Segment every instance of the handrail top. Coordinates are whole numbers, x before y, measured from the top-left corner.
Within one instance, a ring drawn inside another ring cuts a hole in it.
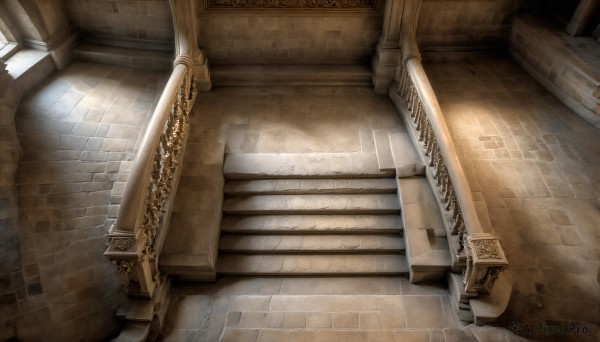
[[[187,66],[183,64],[177,64],[174,69],[162,93],[170,96],[161,96],[147,127],[131,171],[126,184],[120,209],[115,223],[116,231],[121,232],[134,232],[139,229],[139,224],[138,220],[143,209],[141,202],[146,199],[141,195],[146,191],[156,149],[159,143],[160,137],[156,132],[162,131],[169,117],[173,103],[176,101],[181,85],[184,80],[186,73],[189,71]]]
[[[406,67],[413,72],[409,72],[410,77],[418,77],[413,80],[415,88],[422,100],[423,108],[427,113],[436,137],[439,140],[438,145],[443,156],[451,180],[454,187],[457,199],[460,203],[461,208],[467,229],[472,233],[484,232],[483,228],[475,207],[470,187],[466,178],[464,170],[460,162],[444,117],[439,104],[421,63],[420,59],[414,58],[406,60]]]

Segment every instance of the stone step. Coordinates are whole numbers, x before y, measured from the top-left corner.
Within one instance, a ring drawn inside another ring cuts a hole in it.
[[[428,181],[425,177],[413,177],[411,178],[399,178],[400,200],[403,213],[402,217],[405,229],[406,249],[407,258],[410,269],[410,276],[411,284],[426,280],[443,278],[450,268],[452,260],[449,250],[444,223],[437,203]]]
[[[267,234],[271,234],[330,233],[340,234],[373,233],[402,233],[402,219],[400,215],[339,215],[230,215],[223,216],[221,227],[221,233]]]
[[[264,254],[271,253],[398,253],[400,254],[404,252],[404,242],[401,236],[395,235],[375,235],[371,234],[355,235],[328,235],[320,234],[318,235],[225,235],[220,237],[219,248],[220,252],[247,253],[260,253]]]
[[[351,153],[305,153],[301,154],[287,153],[228,154],[224,158],[224,174],[226,179],[260,179],[289,178],[293,179],[302,178],[387,178],[394,175],[393,171],[379,171],[376,153],[355,152]]]
[[[373,132],[378,163],[379,169],[382,171],[394,171],[395,169],[394,160],[392,154],[390,142],[390,136],[388,130],[375,130]]]
[[[236,65],[221,63],[217,63],[211,66],[211,77],[215,85],[287,85],[291,86],[300,85],[334,86],[371,86],[371,71],[368,66],[356,64],[346,65],[317,65],[299,64],[295,65],[269,64],[254,64]]]
[[[327,194],[350,193],[396,193],[397,187],[395,179],[391,178],[381,178],[377,179],[288,179],[242,180],[230,180],[226,182],[224,189],[225,195],[277,194]]]
[[[397,195],[393,194],[340,194],[336,195],[260,195],[228,197],[224,199],[223,206],[223,212],[226,214],[276,214],[285,213],[290,214],[349,213],[363,213],[367,214],[380,213],[400,213],[400,208]]]
[[[148,69],[161,69],[170,70],[172,67],[173,55],[173,51],[159,51],[147,50],[148,46],[139,46],[135,48],[115,46],[111,46],[104,44],[105,42],[94,43],[86,42],[77,46],[74,52],[75,58],[82,61],[96,62]],[[127,44],[131,46],[136,44]],[[128,43],[134,43],[133,41]]]
[[[217,273],[225,275],[275,275],[279,276],[288,275],[377,275],[406,274],[408,269],[404,255],[372,255],[350,254],[312,254],[308,255],[296,254],[261,255],[233,254],[223,254],[218,257],[217,266]]]
[[[398,132],[390,134],[390,146],[397,177],[402,177],[423,176],[425,173],[425,165],[422,163],[418,153],[409,137],[408,133]]]

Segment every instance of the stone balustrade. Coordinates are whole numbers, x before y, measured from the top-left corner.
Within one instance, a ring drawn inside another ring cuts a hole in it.
[[[175,68],[159,102],[148,127],[124,193],[122,205],[116,222],[110,230],[108,236],[108,248],[104,254],[116,264],[123,278],[123,284],[127,289],[129,296],[151,297],[159,279],[158,259],[166,231],[172,201],[178,178],[178,166],[181,162],[189,124],[189,114],[197,92],[189,68],[180,63]]]
[[[476,212],[469,186],[459,161],[452,141],[433,91],[427,79],[419,58],[414,57],[408,59],[400,68],[400,80],[392,85],[392,90],[403,99],[411,119],[410,125],[414,132],[426,161],[440,205],[445,214],[447,232],[449,237],[450,248],[453,259],[452,271],[464,273],[465,291],[472,295],[489,293],[499,273],[507,267],[508,263],[497,238],[488,233],[484,232]]]
[[[146,130],[125,188],[121,205],[116,221],[109,231],[107,238],[108,247],[104,255],[115,263],[121,275],[128,297],[139,298],[144,300],[128,300],[120,310],[126,322],[119,338],[130,340],[146,340],[150,334],[159,330],[164,320],[169,301],[170,278],[160,272],[158,266],[163,244],[168,232],[171,214],[182,167],[191,111],[199,86],[203,89],[210,89],[210,77],[205,55],[197,48],[193,17],[196,3],[192,0],[170,0],[175,31],[175,46],[176,54],[173,71],[167,83]]]
[[[445,217],[445,226],[452,259],[452,272],[463,276],[461,293],[460,297],[465,301],[478,295],[491,293],[494,284],[500,273],[508,267],[508,263],[497,237],[485,231],[479,219],[468,183],[442,112],[436,97],[421,63],[421,57],[415,35],[421,4],[421,0],[412,0],[405,3],[400,39],[402,53],[398,63],[396,75],[389,90],[390,97],[404,117],[406,124],[411,130],[413,141],[420,149],[420,153],[428,167],[426,174],[436,195],[437,201]]]

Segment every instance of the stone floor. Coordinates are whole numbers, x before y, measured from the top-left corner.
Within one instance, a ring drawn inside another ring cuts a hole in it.
[[[20,245],[23,270],[24,293],[18,299],[18,312],[23,316],[18,323],[19,335],[22,339],[38,340],[42,337],[30,334],[40,333],[39,322],[45,322],[43,336],[49,340],[105,339],[118,327],[113,313],[123,296],[118,273],[115,268],[104,256],[107,229],[116,216],[125,180],[131,167],[136,147],[166,82],[166,73],[87,63],[73,63],[65,69],[52,75],[22,101],[16,117],[16,124],[22,150],[16,178],[18,188]]]
[[[544,340],[596,340],[600,338],[598,327],[600,320],[600,202],[600,145],[598,141],[600,130],[591,126],[559,102],[509,59],[501,56],[479,56],[460,62],[431,62],[424,65],[440,102],[474,195],[486,201],[493,228],[500,238],[511,266],[507,274],[515,283],[515,290],[505,320],[501,325],[505,327],[520,325],[523,330],[535,323],[556,326],[572,322],[588,329],[589,333],[577,335],[527,334],[528,337]]]
[[[475,196],[486,200],[493,228],[500,237],[512,267],[507,275],[515,281],[515,291],[503,327],[540,323],[550,326],[571,322],[588,329],[587,335],[527,335],[537,340],[596,340],[600,295],[599,278],[600,176],[600,148],[597,131],[553,98],[507,58],[487,56],[454,63],[429,63],[425,66],[436,89]],[[69,332],[66,338],[97,337],[103,333],[90,327],[114,328],[113,310],[120,297],[117,271],[103,256],[106,219],[114,216],[135,145],[165,80],[165,74],[100,65],[75,63],[51,78],[23,102],[16,120],[23,151],[18,173],[21,244],[26,292],[20,300],[21,312],[36,313],[29,322],[30,326],[46,320],[52,333]],[[343,328],[349,340],[396,341],[452,341],[462,338],[448,312],[445,291],[435,286],[412,286],[403,278],[336,281],[317,279],[243,279],[225,278],[214,284],[177,286],[166,340],[214,336],[216,326],[226,327],[224,339],[243,341],[236,334],[249,334],[249,340],[286,340],[269,326],[288,326],[299,339],[318,340],[311,332],[302,333],[304,326],[323,330]],[[217,88],[199,96],[188,147],[204,150],[193,162],[208,164],[226,152],[374,152],[372,129],[404,130],[390,102],[367,88]],[[333,304],[320,300],[333,294],[357,307],[355,311],[342,312]],[[296,294],[320,307],[319,312],[309,310],[292,296]],[[385,296],[399,296],[395,304]],[[365,327],[378,327],[369,333]]]
[[[167,341],[241,341],[329,341],[333,340],[356,341],[463,341],[467,337],[457,328],[462,324],[455,319],[450,308],[446,290],[440,285],[412,286],[406,277],[358,277],[326,278],[297,277],[222,277],[214,284],[181,284],[175,287],[171,312],[162,338]],[[209,93],[199,95],[189,140],[195,148],[193,153],[186,155],[183,172],[184,177],[193,177],[208,164],[223,158],[222,153],[320,153],[375,153],[374,129],[392,132],[405,132],[405,128],[386,95],[374,95],[371,88],[297,87],[229,87],[214,89]],[[193,189],[183,190],[187,198]]]
[[[253,277],[224,277],[214,284],[181,284],[175,287],[172,305],[163,339],[165,341],[266,341],[390,341],[465,341],[466,337],[459,329],[451,310],[446,290],[440,285],[411,285],[406,277],[373,277],[329,278],[297,277],[285,278],[271,277],[267,278]]]

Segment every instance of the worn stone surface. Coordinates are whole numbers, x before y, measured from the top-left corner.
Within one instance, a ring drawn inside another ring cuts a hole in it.
[[[371,178],[384,177],[392,174],[393,167],[380,171],[378,167],[377,157],[375,153],[306,153],[300,154],[279,153],[275,154],[230,154],[225,157],[224,172],[226,177],[231,179],[246,178],[309,178],[313,177],[324,178]]]
[[[266,180],[255,180],[241,181],[231,180],[226,182],[224,189],[225,194],[229,195],[234,194],[271,194],[275,193],[284,194],[307,194],[356,193],[396,193],[396,184],[394,180],[389,178],[383,179],[298,179]]]
[[[173,28],[171,10],[167,0],[145,1],[111,1],[107,0],[91,1],[84,1],[70,0],[65,2],[65,6],[71,20],[85,34],[93,36],[117,38],[123,40],[132,40],[162,42],[171,42],[173,38]]]
[[[443,1],[435,0],[426,0],[422,2],[417,31],[417,39],[420,47],[478,46],[502,45],[510,28],[510,19],[514,11],[518,9],[518,2],[513,0],[474,1],[468,0]]]
[[[396,278],[307,278],[303,277],[287,278],[263,278],[225,277],[213,284],[187,285],[176,286],[166,328],[161,336],[162,340],[175,341],[179,338],[197,339],[201,336],[216,336],[215,341],[330,341],[337,339],[345,341],[411,341],[421,337],[425,341],[457,341],[458,335],[468,342],[450,312],[450,306],[444,299],[445,291],[442,287],[425,290],[428,294],[412,294],[406,279]],[[414,306],[422,306],[418,311]]]
[[[244,61],[264,64],[276,60],[287,60],[291,64],[306,61],[337,61],[354,62],[368,60],[380,35],[382,24],[382,16],[380,10],[370,10],[371,13],[296,11],[278,11],[278,15],[274,16],[268,11],[224,11],[206,10],[199,8],[197,17],[199,45],[206,49],[207,54],[219,62]]]
[[[588,329],[587,334],[549,336],[544,334],[543,339],[568,340],[595,340],[598,336],[600,289],[598,282],[598,227],[600,223],[598,200],[600,193],[600,149],[597,142],[598,130],[583,120],[543,89],[518,66],[504,56],[475,56],[461,62],[429,63],[424,64],[443,110],[474,196],[485,200],[492,226],[501,242],[511,267],[506,275],[516,286],[502,326],[507,327],[511,321],[519,323],[521,328],[528,324],[558,325],[553,322],[577,322]],[[527,333],[527,337],[541,337]]]
[[[596,127],[600,127],[600,44],[592,37],[583,35],[576,37],[570,35],[553,22],[530,16],[515,18],[511,30],[509,44],[511,54],[518,62],[531,72],[533,76],[545,86],[570,108]]]
[[[319,255],[290,255],[286,254],[268,255],[249,255],[227,254],[219,257],[217,272],[221,274],[248,275],[248,274],[263,275],[372,275],[399,274],[406,274],[408,270],[406,264],[404,255],[375,255],[337,254],[329,256]]]
[[[307,234],[305,235],[222,235],[220,238],[219,249],[223,251],[234,252],[257,252],[268,253],[269,251],[276,252],[341,252],[345,251],[368,252],[379,252],[402,253],[404,249],[403,239],[399,236],[389,235],[353,235],[349,234],[341,235],[328,235],[320,234],[316,236]]]
[[[105,249],[105,235],[117,212],[124,184],[139,140],[166,79],[164,73],[144,72],[98,64],[76,63],[48,78],[22,102],[17,112],[16,123],[22,150],[16,177],[19,211],[18,226],[22,256],[23,273],[13,281],[20,282],[28,290],[17,298],[16,305],[21,316],[16,326],[18,337],[25,339],[71,340],[78,339],[101,339],[114,333],[117,326],[113,312],[123,296],[116,269],[102,254]]]
[[[246,216],[242,215],[228,216],[224,217],[222,222],[221,231],[230,233],[243,232],[247,234],[277,232],[281,234],[288,232],[293,233],[311,232],[312,233],[326,233],[330,232],[345,233],[369,232],[400,233],[402,228],[401,215],[339,215],[262,215]]]
[[[273,214],[285,212],[290,214],[309,213],[390,213],[399,212],[400,208],[397,195],[393,194],[340,194],[336,195],[254,195],[246,197],[233,197],[225,198],[223,205],[223,212],[229,214],[247,214],[251,213],[260,214]]]

